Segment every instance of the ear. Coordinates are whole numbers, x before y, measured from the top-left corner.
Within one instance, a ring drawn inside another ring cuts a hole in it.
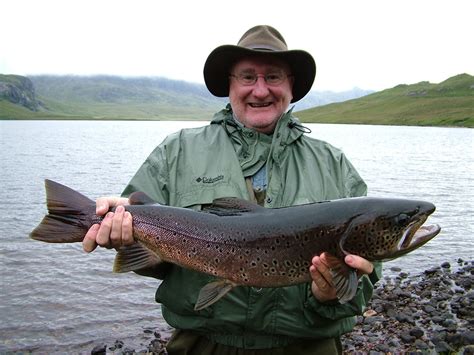
[[[295,80],[295,79],[294,75],[290,75],[292,76],[288,76],[287,79],[290,87],[291,93],[290,98],[289,96],[289,101],[290,103],[293,99],[293,88]]]

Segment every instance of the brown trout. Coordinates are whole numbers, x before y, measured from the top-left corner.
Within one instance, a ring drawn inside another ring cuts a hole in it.
[[[312,258],[324,252],[330,253],[330,266],[339,301],[343,303],[353,298],[357,289],[358,280],[356,272],[344,263],[344,255],[355,254],[371,261],[386,261],[405,255],[426,243],[441,231],[438,225],[422,226],[429,215],[434,212],[435,206],[428,202],[404,199],[361,197],[327,201],[283,208],[267,209],[238,198],[225,198],[216,200],[199,212],[193,210],[155,204],[145,194],[137,192],[130,196],[131,205],[125,207],[133,216],[133,235],[136,242],[133,246],[119,248],[114,264],[114,272],[128,272],[153,266],[161,262],[167,262],[215,276],[216,280],[203,287],[194,308],[199,310],[214,303],[236,286],[273,287],[287,286],[311,281],[309,269]],[[74,190],[50,180],[45,181],[48,213],[30,235],[32,239],[55,243],[81,242],[90,226],[103,220],[95,214],[95,202]]]

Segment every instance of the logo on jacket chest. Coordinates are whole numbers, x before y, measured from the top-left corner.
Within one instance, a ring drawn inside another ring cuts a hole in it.
[[[224,175],[219,175],[215,177],[209,177],[205,176],[199,177],[196,179],[196,182],[206,184],[211,184],[215,183],[224,179]]]

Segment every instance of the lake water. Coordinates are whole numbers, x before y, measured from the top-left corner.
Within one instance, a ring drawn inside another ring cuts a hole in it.
[[[198,122],[144,122],[0,121],[1,186],[0,225],[0,269],[1,273],[0,314],[0,354],[9,351],[29,351],[47,353],[90,352],[94,345],[104,342],[110,345],[117,339],[123,339],[127,345],[138,350],[144,348],[151,336],[144,331],[151,329],[169,330],[161,318],[159,306],[153,300],[159,281],[129,274],[113,274],[111,269],[115,253],[105,249],[86,255],[79,244],[48,244],[30,240],[27,235],[39,222],[45,213],[44,179],[48,178],[68,185],[92,198],[119,194],[149,153],[166,135],[181,128],[206,124]],[[385,264],[385,272],[390,273],[391,266],[399,266],[406,272],[417,273],[446,261],[453,263],[459,258],[473,260],[474,174],[474,129],[313,124],[311,135],[343,149],[368,184],[370,196],[393,196],[427,200],[436,204],[437,210],[428,223],[439,223],[443,229],[439,236],[422,248],[405,257]]]

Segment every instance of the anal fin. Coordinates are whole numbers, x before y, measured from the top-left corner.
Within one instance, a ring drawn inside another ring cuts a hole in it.
[[[155,253],[138,242],[137,242],[129,246],[124,246],[119,249],[115,258],[113,269],[113,272],[121,273],[139,270],[145,268],[150,268],[154,267],[164,262]]]

